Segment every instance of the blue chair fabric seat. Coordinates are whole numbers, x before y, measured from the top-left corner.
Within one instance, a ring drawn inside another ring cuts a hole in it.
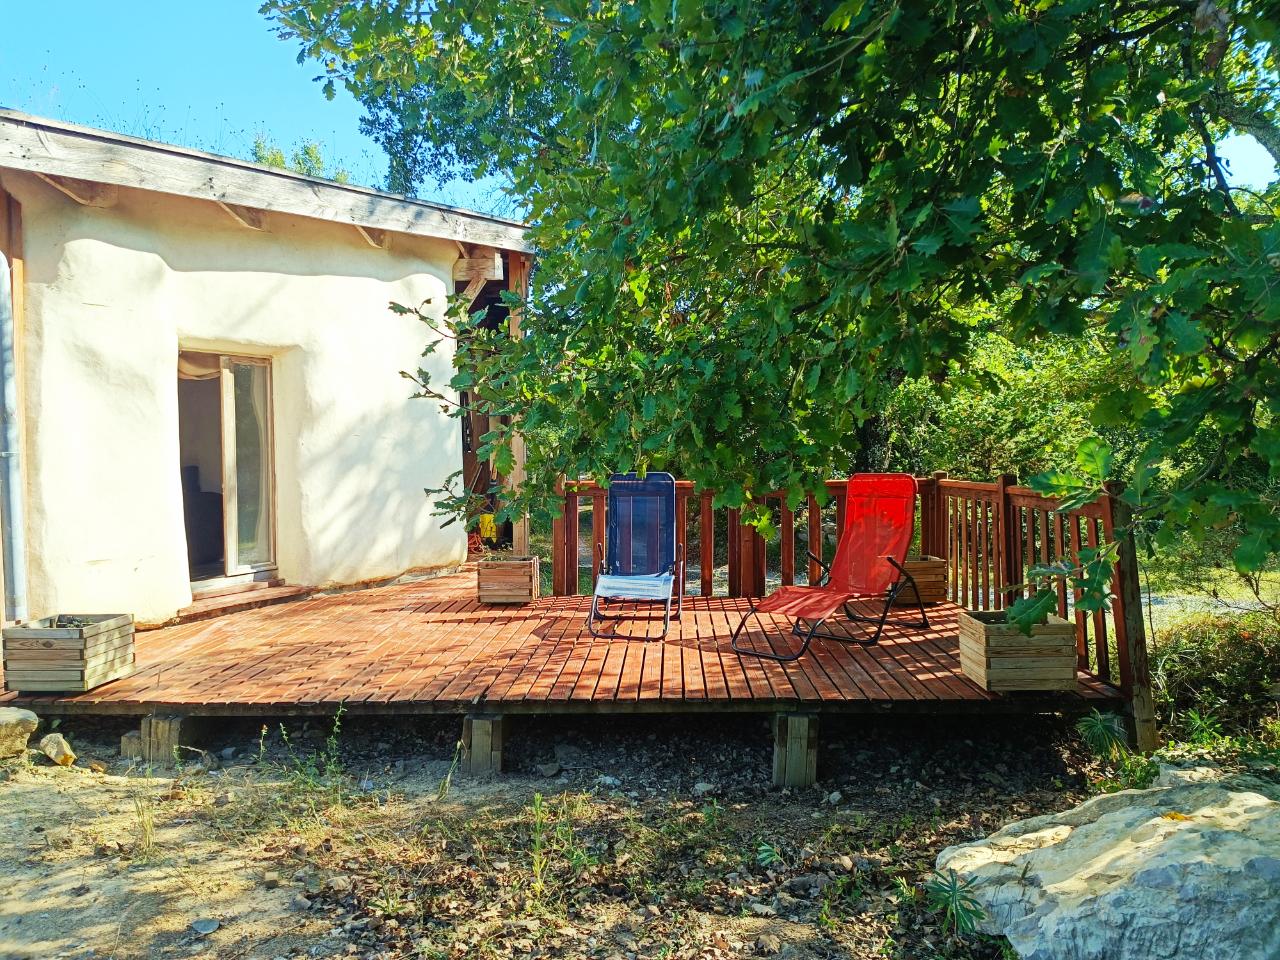
[[[676,483],[669,473],[651,472],[642,477],[634,473],[616,474],[610,478],[607,501],[606,537],[607,551],[600,558],[600,573],[594,587],[587,626],[594,637],[615,636],[614,630],[603,634],[597,627],[605,621],[616,621],[636,616],[635,612],[605,612],[604,606],[613,603],[663,605],[663,628],[658,640],[665,638],[669,628],[672,602],[676,604],[676,617],[681,615],[683,595],[683,566],[682,545],[676,542]]]

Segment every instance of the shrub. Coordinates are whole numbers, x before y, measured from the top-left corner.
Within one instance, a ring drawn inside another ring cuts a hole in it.
[[[1151,666],[1154,696],[1158,717],[1180,735],[1201,735],[1210,727],[1219,734],[1257,733],[1264,721],[1277,717],[1276,686],[1280,681],[1280,622],[1268,613],[1249,613],[1241,615],[1199,615],[1188,618],[1156,633]],[[1187,724],[1189,717],[1196,730],[1176,729]]]

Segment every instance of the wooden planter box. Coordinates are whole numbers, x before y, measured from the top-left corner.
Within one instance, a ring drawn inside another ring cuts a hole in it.
[[[931,556],[906,557],[903,563],[904,568],[912,575],[920,595],[920,601],[927,605],[947,600],[947,561],[942,558]],[[918,605],[916,591],[908,584],[895,600],[895,607]]]
[[[527,603],[540,597],[540,559],[536,556],[496,559],[483,559],[477,562],[478,596],[481,603]]]
[[[1076,632],[1074,623],[1050,615],[1047,623],[1034,626],[1030,637],[1008,622],[1005,611],[964,611],[959,616],[959,640],[961,665],[966,676],[988,691],[1019,691],[1074,690],[1076,686]]]
[[[38,620],[2,629],[5,690],[25,692],[85,692],[109,681],[130,675],[135,668],[133,616],[125,615],[61,615]]]

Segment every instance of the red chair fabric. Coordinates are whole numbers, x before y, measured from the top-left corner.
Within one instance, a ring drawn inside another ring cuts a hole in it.
[[[852,599],[883,596],[897,579],[897,571],[885,557],[891,556],[901,564],[913,538],[917,489],[916,479],[908,474],[858,474],[848,480],[844,527],[826,585],[818,586],[784,586],[755,605],[757,611],[813,621],[826,619]]]

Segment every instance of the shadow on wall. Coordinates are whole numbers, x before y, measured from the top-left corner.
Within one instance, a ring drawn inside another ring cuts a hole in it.
[[[13,185],[23,205],[25,231],[31,235],[34,217],[57,216],[58,223],[50,232],[61,245],[88,240],[158,257],[172,271],[183,273],[271,273],[295,277],[324,276],[365,278],[389,284],[428,274],[452,290],[452,262],[459,254],[454,240],[394,233],[388,250],[371,247],[352,225],[266,211],[266,229],[258,231],[240,225],[210,201],[121,188],[117,204],[107,208],[83,207],[29,178]],[[27,281],[46,284],[57,278],[44,267],[56,267],[61,257],[29,254]],[[39,199],[34,202],[27,198],[36,190]]]

